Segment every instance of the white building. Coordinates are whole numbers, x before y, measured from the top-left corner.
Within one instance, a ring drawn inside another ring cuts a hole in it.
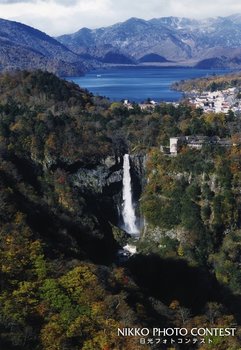
[[[181,141],[179,137],[172,137],[174,138],[170,138],[170,154],[175,155],[178,153],[178,149],[180,145],[180,141]]]

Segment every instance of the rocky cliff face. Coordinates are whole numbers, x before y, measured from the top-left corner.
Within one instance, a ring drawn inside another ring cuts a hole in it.
[[[131,167],[132,177],[134,177],[139,183],[140,190],[142,191],[146,182],[146,155],[144,154],[132,154],[134,155],[130,155],[131,163]]]
[[[113,225],[118,226],[120,213],[118,211],[120,207],[122,195],[122,185],[123,173],[121,160],[116,162],[115,157],[109,156],[100,164],[93,165],[90,167],[85,167],[83,166],[80,168],[70,176],[70,180],[73,185],[86,200],[92,208],[95,208],[96,214],[102,221],[111,222]]]
[[[122,203],[123,161],[123,157],[119,157],[109,156],[100,164],[88,168],[82,167],[71,175],[71,181],[76,188],[80,191],[82,195],[86,196],[95,200],[99,201],[101,210],[103,215],[106,215],[106,219],[116,226],[120,225],[121,217]],[[136,205],[137,212],[139,212],[139,200],[146,181],[145,174],[145,156],[136,154],[130,156],[133,198]]]
[[[90,192],[98,194],[102,194],[103,193],[108,192],[108,188],[113,185],[120,185],[122,178],[123,173],[121,163],[115,163],[115,157],[111,156],[104,160],[102,164],[99,164],[94,167],[92,165],[89,169],[83,167],[77,170],[77,172],[72,176],[73,184],[79,188],[81,188],[83,192]]]

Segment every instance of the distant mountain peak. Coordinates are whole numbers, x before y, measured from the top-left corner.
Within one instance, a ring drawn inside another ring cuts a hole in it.
[[[128,19],[124,22],[121,23],[125,23],[132,22],[135,23],[141,23],[146,22],[146,20],[136,17],[132,17]]]
[[[148,25],[149,22],[143,19],[135,17],[132,17],[127,20],[123,22],[117,23],[117,24],[112,26],[112,27],[119,26],[117,27],[133,26],[131,27],[140,26],[144,26]]]

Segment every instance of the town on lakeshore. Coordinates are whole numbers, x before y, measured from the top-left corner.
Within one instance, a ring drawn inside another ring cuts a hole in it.
[[[193,90],[186,95],[185,101],[196,108],[202,109],[204,113],[208,113],[212,112],[217,113],[227,113],[230,111],[238,115],[241,111],[241,96],[239,91],[236,87],[232,87],[224,90],[210,91],[206,91],[200,92],[197,90]],[[140,110],[150,110],[155,108],[159,103],[155,101],[150,99],[147,101],[139,104]],[[133,104],[128,100],[124,100],[123,105],[129,109],[133,109]],[[177,102],[171,102],[176,107],[179,103]]]
[[[197,108],[203,109],[204,113],[213,112],[218,113],[222,112],[223,113],[228,113],[230,110],[236,113],[240,112],[241,108],[241,101],[238,89],[234,87],[223,90],[220,90],[212,92],[210,91],[205,91],[200,94],[197,90],[193,90],[188,98],[188,102],[193,105]]]
[[[202,109],[204,113],[222,113],[227,114],[231,112],[236,116],[240,115],[241,109],[241,96],[238,88],[232,87],[224,90],[198,92],[198,90],[193,90],[186,95],[185,102],[197,109]],[[199,135],[191,136],[184,136],[170,137],[169,146],[160,145],[160,149],[162,153],[176,156],[184,146],[195,149],[201,149],[205,145],[209,144],[213,145],[217,145],[228,148],[234,145],[232,139],[222,139],[216,136],[211,137]],[[161,103],[149,99],[145,102],[138,104],[141,110],[151,111]],[[124,106],[130,110],[134,108],[132,103],[127,100],[123,101]],[[170,103],[177,107],[180,102],[164,102],[166,103]]]

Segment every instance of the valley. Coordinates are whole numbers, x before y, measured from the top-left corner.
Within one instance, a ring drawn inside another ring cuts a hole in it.
[[[37,71],[2,75],[0,79],[0,118],[1,155],[0,185],[1,307],[0,311],[1,349],[50,350],[54,344],[57,349],[101,349],[105,347],[112,349],[157,349],[153,344],[140,344],[138,337],[118,337],[117,329],[127,327],[145,328],[162,327],[235,327],[235,336],[229,337],[216,336],[207,346],[216,350],[226,348],[239,349],[241,292],[240,279],[240,141],[239,118],[229,114],[206,114],[183,102],[177,105],[161,103],[152,110],[141,110],[137,105],[131,111],[122,104],[112,103],[103,97],[96,96],[74,84],[61,79],[50,73]],[[200,136],[230,138],[234,141],[227,149],[218,144],[204,144],[200,150],[182,144],[177,154],[168,154],[162,150],[168,147],[171,137]],[[118,251],[127,245],[133,245],[133,238],[128,235],[136,230],[136,217],[143,217],[139,241],[135,240],[136,253],[127,259],[117,260]],[[167,349],[170,344],[161,344],[161,349]],[[194,350],[193,343],[184,349]],[[203,348],[198,341],[194,349]]]

